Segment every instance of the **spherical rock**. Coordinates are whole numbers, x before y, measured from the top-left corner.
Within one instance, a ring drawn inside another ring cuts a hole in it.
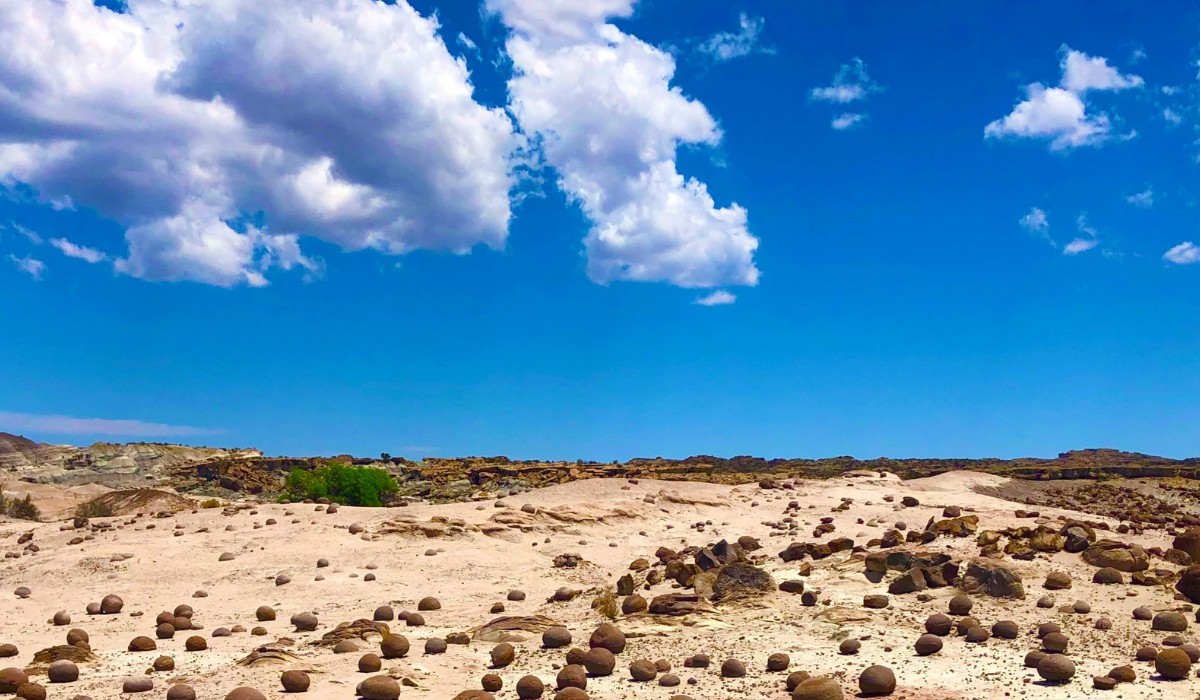
[[[792,700],[841,700],[844,696],[841,686],[834,678],[827,676],[821,676],[808,679],[800,683],[792,693]]]
[[[503,681],[501,677],[495,674],[489,674],[484,675],[481,679],[481,685],[484,691],[491,692],[497,692],[501,690],[503,686]]]
[[[145,676],[126,677],[122,683],[122,692],[127,694],[147,692],[152,691],[154,686],[152,678]]]
[[[790,657],[784,653],[773,653],[767,658],[766,669],[770,672],[780,672],[786,670],[790,664]]]
[[[1154,661],[1159,653],[1158,649],[1152,646],[1142,646],[1137,649],[1135,653],[1135,660],[1143,662]]]
[[[1073,661],[1064,655],[1056,653],[1051,653],[1045,655],[1039,662],[1037,666],[1037,673],[1045,680],[1053,683],[1064,682],[1071,679],[1075,673],[1075,665]]]
[[[1124,584],[1124,577],[1120,570],[1109,567],[1104,567],[1096,571],[1093,576],[1093,583],[1108,585],[1119,584]]]
[[[104,597],[101,601],[99,610],[100,614],[116,614],[121,612],[124,604],[122,599],[118,595],[111,594]]]
[[[1068,573],[1060,571],[1053,571],[1047,575],[1043,585],[1047,590],[1060,590],[1069,589],[1073,586],[1071,577]]]
[[[587,671],[582,665],[572,664],[568,664],[559,671],[556,677],[556,689],[561,690],[567,688],[572,688],[585,689],[587,684]]]
[[[191,686],[184,684],[176,684],[169,688],[166,695],[167,700],[196,700],[196,695],[195,691]]]
[[[226,695],[224,700],[267,700],[265,695],[261,692],[254,688],[246,686],[236,688]]]
[[[603,648],[615,654],[621,653],[624,649],[626,645],[626,639],[624,633],[614,625],[607,623],[602,623],[592,634],[589,640],[589,646],[592,648]]]
[[[366,679],[360,683],[357,690],[359,695],[366,700],[395,700],[399,697],[401,688],[397,681],[386,675],[377,675]]]
[[[859,685],[861,692],[865,695],[888,695],[895,691],[896,679],[894,673],[890,668],[880,665],[873,665],[862,672],[859,677]]]
[[[536,700],[542,697],[545,687],[541,679],[536,676],[530,675],[526,675],[519,679],[516,685],[516,690],[518,697],[522,700]]]
[[[280,679],[281,684],[285,691],[289,693],[302,693],[308,690],[311,682],[308,674],[303,671],[297,670],[289,670],[282,673]]]
[[[22,700],[45,700],[47,696],[45,688],[41,685],[35,682],[27,682],[17,688],[15,695]]]
[[[951,598],[948,605],[949,613],[956,616],[964,616],[969,614],[973,606],[973,600],[968,596],[964,594],[959,594]]]
[[[142,652],[155,650],[157,648],[154,640],[145,636],[137,636],[128,644],[128,651],[133,652]]]
[[[382,666],[382,661],[380,657],[373,653],[367,653],[360,657],[358,661],[358,669],[360,673],[374,673],[380,671]]]
[[[54,615],[52,621],[55,626],[65,626],[71,624],[71,615],[65,610],[59,610]]]
[[[604,647],[596,647],[586,652],[582,660],[585,667],[589,675],[599,677],[611,675],[615,667],[616,660],[612,652],[608,649]]]
[[[839,653],[843,655],[852,655],[858,653],[861,647],[861,642],[856,638],[850,638],[842,641],[839,645]]]
[[[28,682],[28,675],[21,669],[11,667],[0,670],[0,694],[8,694],[15,693],[16,689],[21,685]]]
[[[152,667],[154,671],[159,672],[171,671],[175,669],[175,663],[172,657],[168,656],[160,656],[153,662]]]
[[[572,687],[568,687],[558,691],[554,696],[553,700],[590,700],[590,696],[582,689]]]
[[[940,613],[936,613],[928,617],[925,623],[925,628],[928,633],[940,636],[946,636],[950,634],[954,624],[952,619],[946,615]]]
[[[1009,620],[1003,620],[993,624],[991,631],[992,635],[1001,639],[1016,639],[1019,635],[1019,627],[1016,622]]]
[[[424,647],[424,653],[427,655],[435,655],[445,653],[448,647],[447,643],[444,639],[436,638],[430,638],[426,640]]]
[[[644,659],[639,659],[631,663],[629,669],[631,679],[636,682],[647,682],[653,680],[657,677],[657,669],[652,662]]]
[[[1028,652],[1024,658],[1024,666],[1028,668],[1036,668],[1047,655],[1046,652],[1039,650],[1033,650]]]
[[[1061,654],[1066,651],[1069,645],[1069,638],[1060,632],[1052,632],[1042,638],[1043,649],[1048,652],[1054,654]]]
[[[990,633],[986,628],[977,625],[967,630],[966,639],[967,643],[982,643],[987,641],[991,637]]]
[[[637,594],[633,594],[625,597],[622,601],[622,613],[626,615],[630,615],[646,611],[648,608],[648,603],[643,596]]]
[[[927,633],[920,636],[914,645],[916,653],[921,656],[927,656],[939,652],[943,647],[942,639],[936,635]]]
[[[1093,688],[1101,690],[1110,690],[1116,687],[1117,681],[1107,676],[1093,676]]]
[[[155,634],[158,639],[172,639],[176,631],[174,625],[167,623],[163,623],[156,626]]]
[[[1126,665],[1112,669],[1107,675],[1115,680],[1119,683],[1131,683],[1136,681],[1136,673],[1132,666]]]
[[[19,650],[15,645],[8,643],[0,644],[0,658],[7,658],[19,655]]]
[[[52,662],[47,669],[47,675],[50,683],[70,683],[79,679],[79,669],[76,664],[68,660],[63,659]]]
[[[811,676],[807,671],[797,671],[796,672],[790,673],[786,679],[785,686],[788,693],[792,693],[800,683],[810,678]]]
[[[502,668],[507,666],[512,663],[515,658],[515,648],[512,644],[505,642],[498,644],[491,650],[490,655],[491,663],[493,668]]]
[[[731,658],[723,662],[721,668],[721,676],[727,678],[741,678],[746,676],[746,668],[744,663],[737,659]]]
[[[315,631],[319,622],[317,616],[309,612],[300,612],[291,616],[290,621],[297,631]]]
[[[572,635],[565,627],[557,626],[545,630],[542,635],[542,643],[545,648],[559,648],[567,646],[572,642]]]
[[[264,605],[257,608],[255,612],[257,622],[258,621],[274,621],[276,618],[276,612],[272,607]]]
[[[437,611],[441,609],[440,601],[437,598],[429,596],[421,599],[418,603],[418,611]]]
[[[188,637],[185,641],[185,650],[191,652],[203,651],[207,649],[207,642],[205,638],[201,636],[195,635]]]
[[[66,638],[67,644],[74,646],[80,643],[88,644],[90,642],[90,638],[87,632],[81,629],[74,628],[67,632]]]
[[[1170,680],[1180,680],[1188,677],[1192,663],[1190,656],[1180,648],[1171,648],[1160,651],[1154,661],[1155,669],[1163,678]]]
[[[395,613],[393,608],[387,605],[378,607],[377,607],[373,613],[373,621],[391,621],[395,619]]]
[[[380,643],[381,655],[385,659],[403,658],[407,654],[410,648],[410,644],[408,639],[402,635],[396,634],[388,634],[383,637]]]

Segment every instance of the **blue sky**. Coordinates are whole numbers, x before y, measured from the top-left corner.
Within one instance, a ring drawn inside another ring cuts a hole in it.
[[[0,249],[0,428],[59,443],[143,439],[258,447],[275,454],[508,455],[515,458],[611,459],[698,454],[784,456],[1051,456],[1062,450],[1104,446],[1180,457],[1200,454],[1200,9],[1170,1],[1147,13],[1128,3],[830,3],[595,0],[448,2],[215,0],[196,9],[143,0],[102,9],[85,0],[36,0],[0,5]]]

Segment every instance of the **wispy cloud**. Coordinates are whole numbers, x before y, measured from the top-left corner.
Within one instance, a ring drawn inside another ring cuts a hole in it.
[[[736,303],[737,296],[724,290],[717,290],[705,296],[698,298],[694,303],[698,305],[711,307],[712,306],[727,305]]]
[[[1164,260],[1171,263],[1179,265],[1186,265],[1200,263],[1200,247],[1189,241],[1178,244],[1173,247],[1163,255]]]
[[[41,280],[46,268],[45,263],[33,257],[27,256],[19,258],[14,255],[10,254],[6,257],[17,269],[29,275],[36,280]]]
[[[82,418],[60,415],[47,415],[0,411],[0,430],[7,432],[27,432],[37,434],[62,435],[94,435],[140,437],[177,437],[211,435],[221,431],[194,427],[156,423],[137,420],[93,418]]]
[[[698,46],[698,51],[708,56],[717,62],[724,62],[757,53],[764,54],[774,54],[776,49],[759,45],[760,35],[765,23],[764,18],[751,16],[743,12],[739,17],[739,30],[735,32],[719,32],[710,37]]]
[[[1038,207],[1032,207],[1029,212],[1019,219],[1019,223],[1021,227],[1030,233],[1048,243],[1052,246],[1057,247],[1057,243],[1053,239],[1050,234],[1050,226],[1046,212]]]
[[[9,220],[9,226],[12,230],[26,238],[31,243],[34,245],[41,245],[43,241],[42,237],[35,231],[18,223]]]
[[[812,88],[809,94],[812,100],[844,104],[865,99],[872,93],[884,90],[867,75],[865,61],[856,56],[849,64],[843,64],[833,78],[831,86]]]
[[[1063,254],[1070,256],[1081,254],[1097,247],[1100,243],[1098,231],[1088,223],[1085,213],[1081,213],[1077,218],[1077,227],[1082,236],[1075,238],[1063,248]]]
[[[866,113],[844,113],[839,115],[831,120],[831,127],[836,130],[846,130],[862,124],[867,118]]]
[[[1134,206],[1142,208],[1151,208],[1154,203],[1154,192],[1152,188],[1148,187],[1141,192],[1126,196],[1126,202]]]
[[[49,241],[50,245],[56,248],[65,256],[83,260],[89,263],[94,264],[107,260],[108,256],[102,252],[95,249],[84,246],[77,245],[64,238],[54,238]]]

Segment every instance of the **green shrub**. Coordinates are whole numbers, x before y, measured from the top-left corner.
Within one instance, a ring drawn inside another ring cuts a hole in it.
[[[204,501],[199,506],[204,509],[212,509],[222,507],[221,501],[215,498],[211,498]]]
[[[6,504],[5,508],[7,515],[15,518],[34,521],[40,520],[40,511],[37,506],[33,503],[28,493],[23,499],[17,500],[9,500]]]
[[[97,500],[92,500],[79,504],[75,509],[74,515],[77,517],[87,518],[100,517],[110,517],[116,515],[110,504]]]
[[[398,488],[394,478],[386,470],[364,466],[360,467],[348,466],[338,463],[330,463],[314,470],[292,469],[285,482],[285,495],[298,500],[327,498],[334,503],[356,506],[383,506],[383,497],[396,493]]]

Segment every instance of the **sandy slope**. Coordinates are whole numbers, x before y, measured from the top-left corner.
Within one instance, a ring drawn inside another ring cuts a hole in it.
[[[902,483],[894,478],[848,478],[799,484],[795,491],[676,482],[596,480],[556,486],[503,499],[504,509],[490,502],[384,509],[341,508],[335,515],[316,511],[312,505],[265,505],[230,516],[208,509],[167,518],[112,519],[129,525],[76,546],[66,544],[76,533],[51,522],[32,528],[40,553],[5,560],[0,570],[0,641],[18,645],[20,657],[0,660],[0,666],[29,664],[35,650],[65,642],[66,629],[47,623],[56,610],[65,609],[89,635],[99,663],[82,665],[79,683],[48,687],[51,698],[119,696],[121,677],[142,673],[160,653],[175,657],[176,672],[156,674],[152,697],[163,697],[171,682],[188,682],[202,698],[221,698],[236,685],[253,685],[274,698],[284,697],[278,679],[281,669],[294,667],[313,671],[312,698],[354,698],[358,653],[338,655],[308,645],[339,622],[367,617],[381,604],[414,611],[421,596],[437,595],[443,609],[424,614],[428,626],[400,629],[413,642],[410,656],[383,665],[415,683],[401,697],[450,698],[461,690],[478,688],[493,644],[451,645],[445,655],[423,656],[424,640],[484,624],[495,616],[488,609],[514,587],[528,593],[525,602],[507,602],[507,614],[544,614],[567,625],[581,645],[601,618],[589,605],[595,591],[566,604],[545,602],[557,587],[610,588],[635,557],[650,558],[662,544],[675,549],[749,535],[760,538],[776,581],[796,577],[797,567],[774,556],[789,543],[762,523],[779,519],[788,500],[801,501],[802,542],[822,516],[834,515],[837,533],[864,543],[898,520],[919,529],[945,505],[958,505],[980,514],[983,529],[1031,523],[1013,516],[1014,503],[972,493],[972,486],[995,483],[998,477],[960,473]],[[637,616],[617,621],[631,638],[613,676],[588,681],[592,698],[666,698],[681,692],[696,698],[785,698],[783,673],[765,673],[765,657],[780,650],[791,655],[793,670],[843,674],[848,696],[861,669],[878,662],[895,669],[902,698],[1085,697],[1157,698],[1194,697],[1200,688],[1195,679],[1173,684],[1150,680],[1150,666],[1137,663],[1139,682],[1105,693],[1091,689],[1091,676],[1131,661],[1136,645],[1162,638],[1129,614],[1134,605],[1177,605],[1167,590],[1090,584],[1092,570],[1071,553],[1010,564],[1025,577],[1026,601],[977,598],[973,614],[987,626],[1001,618],[1019,621],[1023,637],[972,645],[951,636],[936,657],[916,658],[911,646],[926,615],[945,611],[952,589],[936,590],[930,603],[895,595],[888,610],[864,610],[863,594],[886,592],[886,582],[870,583],[847,551],[816,563],[806,583],[831,604],[803,608],[798,596],[775,592],[756,605],[739,605],[679,621]],[[1044,687],[1021,661],[1038,644],[1032,628],[1042,621],[1058,621],[1071,638],[1078,674],[1067,686]],[[491,534],[471,530],[457,537],[379,533],[398,516],[424,522],[437,515],[485,526],[499,514],[526,524]],[[124,650],[132,636],[153,636],[155,615],[183,603],[193,606],[204,630],[158,641],[158,652],[131,653]],[[551,686],[563,652],[542,650],[536,638],[518,645],[517,661],[499,672],[507,686],[498,697],[515,698],[512,686],[525,673],[536,673]],[[278,621],[263,623],[270,635],[210,638],[207,652],[184,652],[186,636],[240,624],[252,629],[257,606],[276,606]],[[1050,569],[1069,571],[1075,588],[1057,593],[1058,602],[1090,601],[1092,614],[1078,615],[1034,608]],[[628,681],[627,665],[636,658],[668,659],[686,684],[675,690]],[[245,668],[234,664],[256,646],[283,636],[294,638],[299,664]],[[85,606],[109,593],[121,595],[127,604],[120,615],[86,616]],[[297,611],[316,611],[322,624],[316,633],[294,633],[287,619]],[[715,668],[729,655],[744,660],[751,671],[745,679],[722,680]],[[943,539],[924,549],[952,551],[964,559],[978,553],[973,539]],[[21,551],[15,540],[30,524],[11,522],[0,525],[5,551]],[[555,554],[578,552],[589,562],[576,570],[551,567]],[[837,642],[848,635],[865,640],[858,656],[838,656]],[[712,655],[714,668],[681,668],[684,658],[700,651]],[[882,500],[885,495],[916,495],[923,505],[908,510]],[[1114,619],[1112,632],[1095,632],[1093,622],[1103,614]],[[1164,535],[1133,538],[1144,546],[1170,546]],[[560,514],[529,516],[518,510],[524,503]],[[32,588],[33,597],[22,601],[9,593],[19,585]],[[844,496],[855,500],[850,511],[830,513]],[[646,598],[672,590],[666,582],[645,593]],[[289,573],[292,583],[276,587],[274,577]],[[352,522],[366,527],[362,536],[348,533]],[[329,558],[331,567],[317,570],[318,557]],[[221,552],[235,553],[234,561],[218,562]],[[703,533],[689,526],[711,520]],[[1042,508],[1043,518],[1066,514]],[[112,562],[122,552],[133,558]]]

